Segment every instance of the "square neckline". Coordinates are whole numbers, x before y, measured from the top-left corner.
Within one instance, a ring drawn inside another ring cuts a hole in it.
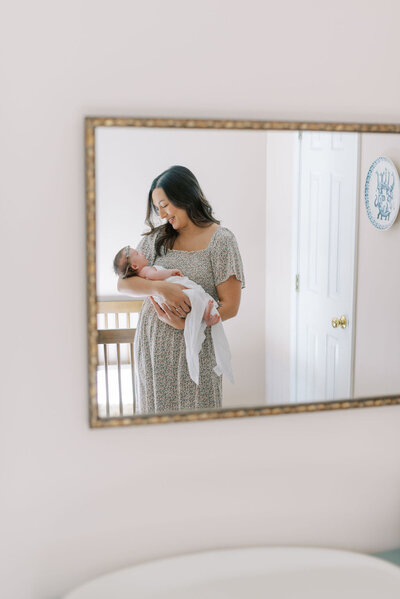
[[[222,227],[221,228],[220,224],[214,232],[211,238],[207,247],[199,250],[186,250],[172,249],[174,248],[167,250],[170,252],[181,252],[189,254],[190,253],[195,253],[207,251],[210,247],[213,241],[216,234]]]

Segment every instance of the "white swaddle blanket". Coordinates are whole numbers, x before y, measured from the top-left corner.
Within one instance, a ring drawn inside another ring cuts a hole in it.
[[[199,383],[199,354],[203,342],[205,338],[205,330],[207,325],[203,319],[204,312],[208,304],[209,299],[213,301],[212,315],[217,313],[218,304],[201,286],[184,276],[171,276],[166,279],[168,282],[177,283],[188,288],[183,290],[189,298],[191,303],[191,311],[187,314],[184,331],[184,336],[186,348],[186,356],[189,373],[193,381],[198,385]],[[232,383],[234,382],[230,351],[228,343],[223,327],[221,319],[217,324],[211,327],[211,332],[216,361],[216,365],[213,369],[217,375],[225,374]],[[161,307],[163,300],[155,295],[155,299]],[[157,265],[153,266],[158,270],[167,270]]]

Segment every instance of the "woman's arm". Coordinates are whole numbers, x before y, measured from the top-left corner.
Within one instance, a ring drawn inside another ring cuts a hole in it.
[[[141,278],[137,277],[130,277],[125,279],[119,278],[117,285],[118,291],[123,294],[135,297],[146,297],[156,295],[162,297],[167,305],[171,308],[181,310],[185,313],[190,312],[190,301],[188,297],[182,290],[187,287],[166,281],[154,281]]]
[[[241,296],[241,281],[237,279],[233,274],[225,281],[216,287],[220,305],[218,311],[223,321],[233,317],[238,313]]]
[[[233,317],[237,314],[239,308],[241,296],[241,282],[233,275],[226,281],[225,281],[216,287],[219,300],[218,314],[211,315],[211,311],[214,303],[210,301],[205,311],[203,319],[209,327],[216,324],[221,320],[223,321]]]

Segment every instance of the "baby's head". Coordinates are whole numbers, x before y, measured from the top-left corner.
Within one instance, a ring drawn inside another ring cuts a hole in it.
[[[122,278],[129,278],[135,276],[137,276],[141,269],[148,264],[146,257],[141,253],[135,250],[128,245],[120,250],[115,256],[113,264],[115,274]]]

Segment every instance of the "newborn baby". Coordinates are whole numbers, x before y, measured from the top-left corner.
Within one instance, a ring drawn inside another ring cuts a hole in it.
[[[183,291],[189,298],[191,303],[191,310],[186,316],[184,335],[186,347],[186,358],[190,377],[198,386],[199,380],[199,353],[205,337],[206,324],[203,318],[209,302],[212,302],[211,315],[218,314],[218,304],[202,287],[184,275],[178,269],[166,269],[160,266],[149,266],[146,257],[129,246],[127,246],[118,252],[114,259],[114,270],[117,275],[124,278],[135,276],[152,280],[166,280],[173,283],[177,283],[186,287]],[[216,361],[215,371],[217,375],[225,374],[233,384],[233,372],[229,347],[221,320],[211,327],[211,331]],[[162,298],[155,296],[153,297],[162,308]]]

